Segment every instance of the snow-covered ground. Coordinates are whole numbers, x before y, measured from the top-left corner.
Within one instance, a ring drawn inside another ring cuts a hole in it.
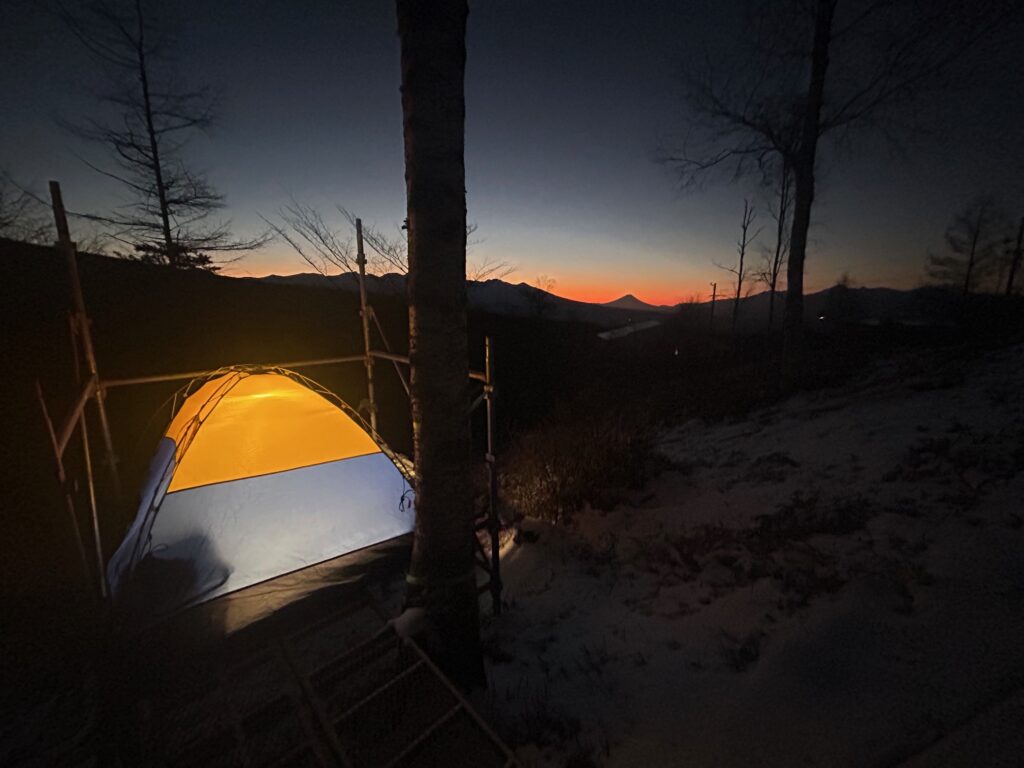
[[[687,423],[661,437],[659,448],[672,465],[632,501],[607,513],[585,510],[567,527],[528,521],[523,542],[510,549],[502,567],[510,609],[484,626],[492,687],[480,706],[516,746],[523,765],[694,766],[1024,765],[1024,385],[1024,346],[961,362],[933,353],[910,354],[880,365],[849,386],[797,397],[734,424]]]

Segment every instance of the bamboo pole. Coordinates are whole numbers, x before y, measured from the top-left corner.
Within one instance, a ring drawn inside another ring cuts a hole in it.
[[[182,381],[208,376],[216,371],[204,370],[133,377],[104,379],[97,385],[104,390],[113,388],[143,384]],[[359,362],[366,360],[363,354],[328,358],[260,364],[253,364],[261,367],[290,369]],[[370,349],[370,355],[375,358],[409,365],[409,357],[385,351]],[[486,380],[486,373],[477,371],[470,371],[468,378],[482,382]]]
[[[90,322],[87,313],[79,276],[75,243],[71,240],[59,182],[50,180],[49,189],[58,237],[57,248],[64,252],[68,264],[75,318],[78,326],[90,378],[94,385],[99,379],[98,368],[91,333]],[[115,498],[121,498],[121,484],[102,389],[96,389],[96,401],[102,435]]]
[[[378,317],[371,307],[370,313],[376,327],[387,352],[391,353],[391,348]],[[407,395],[410,396],[410,389],[409,384],[404,373],[400,367],[398,360],[392,360],[393,367]]]
[[[377,430],[377,414],[374,384],[374,357],[372,353],[370,342],[370,322],[365,283],[366,257],[365,257],[361,219],[357,218],[356,223],[357,255],[360,301],[360,313],[362,325],[364,348],[364,362],[366,371],[371,428],[375,434]]]
[[[91,455],[87,422],[87,414],[83,408],[80,419],[83,454],[87,484],[87,490],[91,517],[92,531],[97,567],[97,574],[101,599],[105,600],[108,595],[105,573],[105,560],[103,552]],[[69,326],[73,355],[76,381],[81,382],[81,367],[78,352],[78,343],[76,337],[76,326],[74,317],[72,314],[69,318]]]
[[[410,358],[406,355],[401,355],[389,352],[386,352],[378,350],[372,350],[370,354],[374,357],[385,360],[389,360],[408,365],[410,364]]]
[[[490,590],[492,601],[492,610],[495,615],[500,615],[502,586],[500,572],[500,530],[497,507],[497,472],[494,448],[494,404],[495,396],[493,346],[492,339],[489,335],[485,340],[485,370],[484,395],[486,406],[486,437],[487,443],[486,462],[488,474],[488,525],[491,542]]]
[[[377,350],[371,350],[370,354],[374,357],[380,359],[393,361],[409,365],[411,359],[406,355],[400,355],[388,352]],[[487,380],[485,372],[470,370],[468,378],[472,380],[483,382]]]
[[[137,377],[106,379],[101,382],[100,386],[105,389],[141,384],[156,383],[190,380],[211,375],[216,371],[205,370],[178,373],[164,374]],[[359,362],[364,360],[364,354],[338,357],[264,364],[255,364],[259,367],[291,369],[336,364]]]
[[[90,378],[85,385],[63,426],[59,437],[55,437],[55,448],[58,457],[61,461],[72,436],[76,425],[83,412],[88,401],[95,393],[96,387],[96,379]]]
[[[54,452],[57,470],[58,482],[64,494],[66,508],[69,516],[76,545],[86,584],[91,584],[92,576],[88,562],[88,558],[74,505],[74,501],[69,487],[62,457],[63,453],[58,447],[58,442],[53,423],[48,412],[40,383],[37,379],[35,383],[37,396]],[[89,592],[95,602],[95,595],[90,587]]]
[[[99,584],[100,596],[105,600],[107,596],[107,588],[105,576],[105,561],[102,547],[101,534],[99,525],[98,512],[89,441],[86,415],[83,411],[81,419],[81,431],[88,496],[90,507],[93,541],[97,565],[97,575]]]

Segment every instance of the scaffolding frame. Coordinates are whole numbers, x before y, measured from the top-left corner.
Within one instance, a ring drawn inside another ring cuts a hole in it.
[[[71,239],[59,182],[49,181],[49,190],[58,239],[54,247],[67,261],[73,306],[69,320],[78,394],[70,411],[57,429],[51,416],[40,384],[36,382],[37,396],[54,454],[58,481],[62,489],[86,583],[93,581],[85,541],[74,505],[74,490],[63,459],[77,429],[81,435],[86,481],[89,500],[92,546],[97,569],[96,592],[89,591],[102,602],[108,598],[96,489],[88,432],[87,405],[94,402],[115,501],[122,498],[122,486],[107,413],[106,399],[109,389],[155,383],[187,381],[210,376],[212,371],[194,371],[116,378],[101,378],[94,348],[90,322],[80,281],[76,244]],[[493,614],[500,615],[502,585],[500,575],[500,522],[497,505],[497,469],[494,451],[494,428],[495,386],[492,339],[486,336],[484,371],[469,370],[468,379],[482,384],[482,392],[471,403],[467,419],[483,404],[486,415],[486,451],[484,456],[488,475],[488,495],[486,513],[475,521],[474,532],[477,548],[476,563],[488,577],[478,590],[479,594],[490,592]],[[391,361],[408,397],[410,391],[408,380],[402,367],[411,365],[409,356],[393,353],[382,327],[367,299],[364,249],[361,220],[356,218],[358,278],[363,347],[362,354],[263,364],[259,367],[292,369],[362,362],[366,373],[370,428],[377,435],[377,407],[374,380],[374,369],[376,360]],[[372,326],[376,328],[385,350],[374,349],[372,343]],[[490,554],[486,552],[479,536],[483,531],[490,540]]]

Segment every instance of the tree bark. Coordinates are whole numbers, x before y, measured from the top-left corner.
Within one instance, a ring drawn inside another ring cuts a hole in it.
[[[815,25],[810,78],[804,111],[799,145],[792,164],[794,179],[794,209],[787,274],[787,285],[784,318],[783,362],[782,373],[784,386],[791,389],[798,381],[802,358],[803,336],[803,282],[807,240],[815,188],[815,170],[816,152],[821,126],[820,122],[829,57],[829,50],[832,26],[837,0],[817,0],[815,7]]]
[[[409,250],[410,383],[416,475],[416,518],[407,604],[426,609],[430,631],[424,639],[426,649],[445,672],[465,687],[484,683],[473,553],[474,526],[471,491],[466,300],[466,210],[464,156],[464,106],[465,35],[468,6],[466,0],[396,0],[401,52],[401,78]]]

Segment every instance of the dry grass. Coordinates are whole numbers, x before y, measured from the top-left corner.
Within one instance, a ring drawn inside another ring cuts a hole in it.
[[[556,522],[565,521],[586,505],[608,509],[619,500],[625,490],[642,487],[652,467],[650,432],[644,419],[628,417],[624,414],[606,414],[601,418],[586,416],[556,418],[516,437],[503,458],[501,492],[504,501],[516,514]]]

